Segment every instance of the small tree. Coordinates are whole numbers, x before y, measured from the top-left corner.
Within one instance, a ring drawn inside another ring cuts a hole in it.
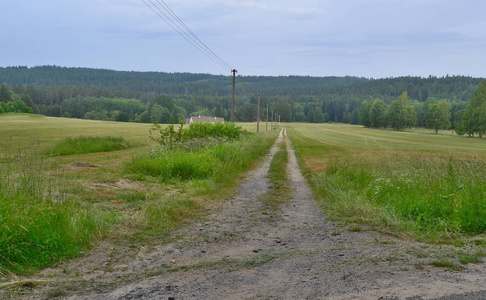
[[[387,112],[387,106],[385,102],[381,99],[375,99],[372,104],[369,116],[370,122],[370,126],[374,128],[382,128],[387,126],[386,114]]]
[[[483,136],[486,130],[486,80],[481,83],[476,91],[472,94],[472,98],[468,102],[466,109],[462,115],[462,119],[459,126],[460,127],[459,132],[466,133],[471,136],[478,133],[481,138]]]
[[[360,116],[360,124],[366,127],[370,127],[370,113],[371,105],[369,101],[365,100],[364,100],[361,105],[359,116]]]
[[[389,110],[388,117],[388,123],[393,129],[397,130],[401,130],[415,126],[417,119],[415,109],[410,103],[407,92],[406,91],[399,96],[397,100],[391,103]]]
[[[430,104],[428,108],[429,116],[426,122],[426,127],[434,130],[436,135],[440,129],[449,129],[451,125],[450,119],[451,117],[450,104],[447,100],[443,99],[434,104]]]
[[[3,83],[0,88],[0,102],[10,102],[12,101],[12,97],[10,91],[8,87],[5,83]]]

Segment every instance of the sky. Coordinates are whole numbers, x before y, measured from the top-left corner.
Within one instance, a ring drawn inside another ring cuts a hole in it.
[[[380,78],[406,76],[430,76],[462,75],[486,78],[486,1],[482,0],[216,0],[163,0],[176,15],[215,53],[231,67],[223,67],[204,55],[169,26],[141,0],[15,0],[2,3],[0,22],[0,67],[53,65],[71,67],[99,68],[126,71],[186,72],[230,75],[231,68],[238,69],[238,75],[264,75],[357,76],[371,78]]]

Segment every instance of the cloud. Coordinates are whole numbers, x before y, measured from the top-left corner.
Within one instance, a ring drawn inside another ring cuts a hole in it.
[[[456,1],[452,0],[347,0],[343,1],[321,0],[282,1],[263,0],[165,0],[175,13],[216,53],[246,74],[286,75],[290,74],[313,75],[355,75],[373,77],[382,77],[402,75],[429,75],[461,74],[482,76],[486,65],[480,54],[486,52],[486,22],[483,17],[486,2],[475,0]],[[28,2],[21,0],[4,4],[0,26],[0,38],[8,43],[0,49],[0,66],[49,64],[111,68],[121,70],[139,70],[223,73],[227,71],[208,59],[175,32],[140,0],[32,0]]]

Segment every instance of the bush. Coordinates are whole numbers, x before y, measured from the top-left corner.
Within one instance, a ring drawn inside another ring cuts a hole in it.
[[[201,122],[190,123],[189,128],[183,129],[184,125],[180,124],[178,129],[176,130],[173,124],[163,128],[158,124],[155,123],[150,130],[150,138],[165,147],[180,147],[187,142],[196,139],[203,141],[207,139],[214,142],[215,139],[219,141],[233,140],[237,140],[248,133],[240,127],[232,123],[223,123],[219,122],[214,124]]]

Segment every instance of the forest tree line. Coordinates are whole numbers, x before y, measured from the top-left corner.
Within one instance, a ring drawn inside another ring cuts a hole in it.
[[[410,100],[406,91],[402,93],[399,97],[388,105],[384,100],[377,98],[371,101],[363,101],[359,112],[360,123],[366,127],[375,128],[391,128],[395,130],[402,130],[413,127],[423,127],[431,129],[437,134],[441,130],[455,129],[456,134],[482,137],[486,132],[486,81],[483,81],[472,95],[470,101],[452,102],[446,99],[438,99],[434,97],[429,97],[425,102],[413,101]]]
[[[34,112],[50,116],[137,122],[178,122],[189,116],[202,115],[230,118],[231,110],[231,76],[183,73],[127,72],[81,68],[66,68],[53,66],[33,67],[35,68],[19,67],[0,68],[0,80],[3,89],[9,89],[11,96],[24,99],[25,104]],[[451,129],[464,120],[461,112],[483,79],[463,76],[429,77],[406,77],[379,79],[369,79],[356,77],[264,76],[237,76],[235,121],[249,122],[256,120],[257,108],[257,94],[261,94],[261,119],[265,121],[267,105],[270,114],[274,112],[280,114],[282,122],[341,122],[376,127],[402,128],[403,124],[383,124],[384,120],[374,118],[372,126],[362,115],[367,106],[371,107],[378,98],[382,100],[375,105],[374,113],[383,118],[379,112],[386,106],[386,112],[393,105],[392,111],[398,111],[396,102],[407,90],[407,101],[400,101],[402,107],[414,108],[416,121],[406,125],[426,127],[429,116],[429,106],[444,99],[449,103],[451,115]]]

